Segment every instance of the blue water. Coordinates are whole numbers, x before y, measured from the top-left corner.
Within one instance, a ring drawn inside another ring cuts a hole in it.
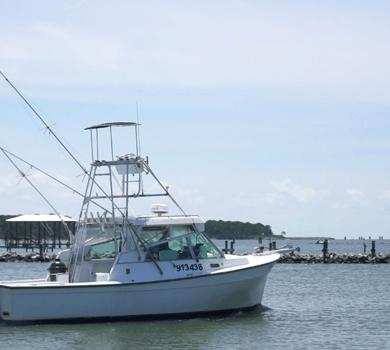
[[[28,349],[34,348],[45,349],[90,349],[230,349],[390,349],[390,265],[325,265],[277,264],[269,275],[263,299],[263,306],[247,312],[240,312],[228,315],[202,318],[155,321],[75,324],[52,324],[16,327],[0,326],[0,343],[3,348]],[[49,264],[29,263],[0,263],[0,280],[23,278],[39,278],[44,276]],[[362,252],[362,241],[344,242],[331,240],[329,250],[337,252]],[[295,242],[302,247],[301,253],[320,254],[323,246],[305,241]],[[237,252],[247,252],[257,245],[257,241],[236,241]],[[383,248],[383,252],[390,252],[389,241],[384,241],[382,246],[377,240],[377,248]],[[218,247],[225,243],[219,240]]]

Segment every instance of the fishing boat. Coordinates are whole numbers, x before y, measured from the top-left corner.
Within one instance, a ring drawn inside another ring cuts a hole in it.
[[[92,158],[90,170],[85,172],[87,182],[83,198],[76,232],[69,231],[73,243],[70,249],[59,252],[57,261],[51,265],[47,277],[40,279],[0,281],[0,316],[3,321],[21,321],[90,319],[114,317],[163,316],[247,309],[261,303],[267,276],[280,256],[278,252],[263,252],[255,251],[249,255],[241,256],[226,254],[219,250],[205,232],[205,222],[200,216],[186,214],[150,167],[148,157],[141,157],[139,122],[112,122],[85,128],[91,132]],[[114,158],[112,128],[131,128],[135,129],[135,152]],[[153,204],[149,215],[137,215],[133,208],[133,203],[146,198],[169,199],[179,214],[169,214],[168,204]],[[110,137],[110,158],[100,159],[99,132],[109,131]],[[148,175],[158,186],[158,190],[149,192],[144,187],[144,179]]]

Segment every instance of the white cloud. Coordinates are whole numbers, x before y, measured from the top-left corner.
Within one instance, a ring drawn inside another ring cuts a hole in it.
[[[355,201],[359,202],[364,198],[364,194],[363,191],[356,189],[349,189],[346,191],[347,193],[353,201]]]
[[[182,203],[186,205],[200,205],[204,203],[205,199],[204,197],[198,189],[193,189],[185,190],[180,188],[176,186],[170,186],[169,191],[176,200],[180,203]]]
[[[358,95],[387,100],[386,93],[378,94],[390,82],[389,70],[385,69],[390,58],[390,48],[385,44],[390,33],[386,26],[380,26],[384,18],[377,16],[375,25],[365,18],[309,6],[303,11],[298,11],[294,8],[280,12],[279,6],[248,4],[239,6],[231,2],[224,11],[218,6],[208,5],[206,12],[204,6],[166,5],[140,6],[123,3],[123,14],[100,4],[91,8],[79,9],[81,17],[91,11],[87,21],[80,23],[68,22],[65,15],[54,22],[50,16],[42,16],[39,22],[29,19],[19,23],[5,23],[1,26],[0,39],[2,46],[0,57],[4,62],[3,69],[13,78],[34,81],[34,85],[107,87],[113,85],[175,87],[226,87],[226,83],[244,86],[265,85],[314,88],[326,85],[338,94]],[[365,82],[365,90],[355,82]],[[130,21],[127,13],[133,13]],[[105,19],[104,25],[99,21]]]
[[[202,195],[200,190],[196,188],[184,189],[178,186],[170,184],[160,179],[161,184],[165,187],[168,187],[168,190],[171,195],[185,211],[185,206],[191,206],[202,205],[205,201],[205,197]],[[151,187],[147,187],[145,179],[145,188],[149,188],[151,192],[158,193],[162,193],[162,190],[159,184],[153,180],[154,181],[148,185]]]
[[[344,194],[338,198],[336,203],[332,204],[331,209],[341,209],[346,210],[353,209],[353,210],[364,207],[368,207],[372,202],[372,199],[365,196],[364,192],[358,189],[347,189]]]
[[[271,181],[271,186],[274,190],[274,192],[268,193],[266,195],[266,199],[270,204],[274,205],[278,204],[282,202],[291,201],[302,203],[309,202],[315,199],[325,198],[329,196],[329,190],[324,189],[320,190],[316,190],[312,188],[308,187],[304,187],[293,183],[291,179],[288,178],[280,182],[276,181]]]
[[[13,175],[0,175],[0,191],[2,198],[0,205],[0,212],[4,214],[17,214],[22,213],[26,214],[37,213],[45,213],[54,212],[51,207],[31,185],[26,179],[22,179]],[[81,197],[70,190],[57,183],[45,175],[39,172],[32,173],[31,171],[27,173],[27,178],[55,209],[65,215],[76,216],[81,204]],[[58,178],[72,188],[77,189],[80,185],[65,176],[61,175]]]

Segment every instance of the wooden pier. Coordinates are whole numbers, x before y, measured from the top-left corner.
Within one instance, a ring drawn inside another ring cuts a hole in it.
[[[58,215],[51,214],[49,215],[24,215],[6,220],[8,225],[7,229],[3,230],[3,239],[4,243],[0,247],[9,251],[13,249],[26,249],[26,253],[29,249],[31,250],[38,249],[45,252],[49,249],[53,250],[56,248],[69,247],[71,243],[69,235],[64,226],[64,222],[67,225],[71,232],[75,232],[75,226],[77,221],[71,218],[64,216],[60,219]]]

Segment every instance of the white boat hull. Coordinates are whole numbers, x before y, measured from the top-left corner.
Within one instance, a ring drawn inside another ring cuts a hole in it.
[[[2,319],[9,321],[24,321],[87,318],[181,314],[217,311],[248,308],[261,303],[267,276],[277,259],[278,257],[265,264],[253,265],[233,270],[229,269],[225,271],[193,277],[163,281],[125,284],[117,282],[83,283],[70,284],[48,283],[39,282],[26,285],[11,282],[0,284],[0,307]]]

